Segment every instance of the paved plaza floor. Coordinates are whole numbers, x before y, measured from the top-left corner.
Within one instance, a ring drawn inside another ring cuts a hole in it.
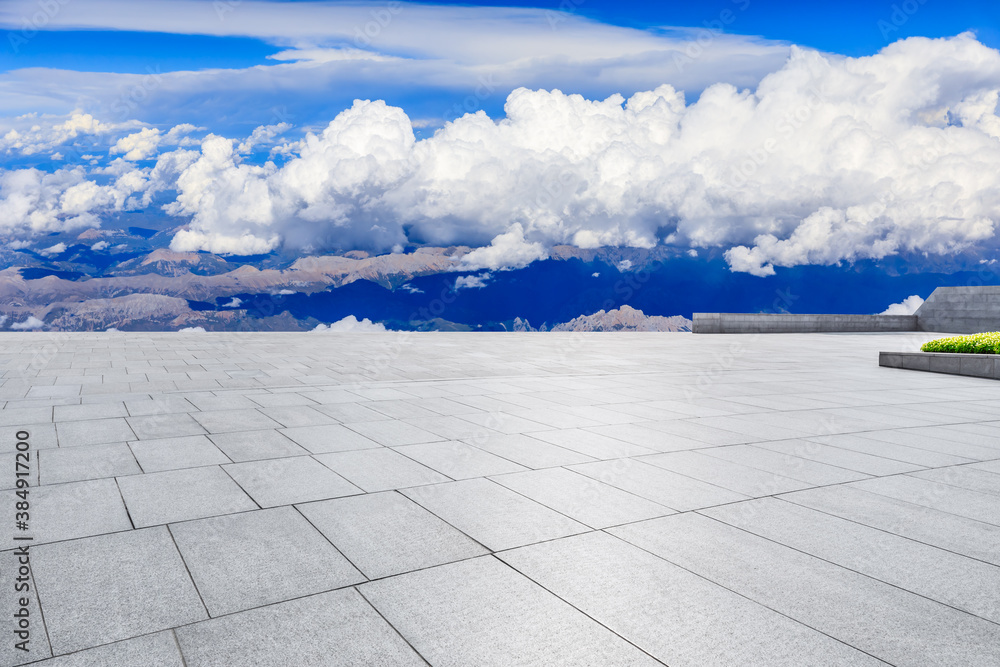
[[[1,665],[40,661],[46,666],[569,665],[898,665],[1000,665],[1000,382],[878,367],[878,350],[914,350],[929,334],[720,336],[650,333],[342,334],[316,333],[4,334],[0,342],[0,540]],[[28,481],[26,530],[16,529],[18,471]],[[15,631],[26,613],[30,652],[17,649]],[[17,469],[18,437],[30,447],[29,467]]]

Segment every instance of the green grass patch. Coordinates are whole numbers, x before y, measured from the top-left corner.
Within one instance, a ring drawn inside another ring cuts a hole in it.
[[[925,352],[963,353],[976,354],[1000,354],[1000,332],[989,332],[963,336],[958,336],[938,339],[925,343],[920,349]]]

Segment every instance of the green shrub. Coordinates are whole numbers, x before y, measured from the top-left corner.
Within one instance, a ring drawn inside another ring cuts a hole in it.
[[[984,354],[1000,354],[1000,332],[990,332],[971,335],[942,338],[925,343],[920,349],[925,352],[942,352]]]

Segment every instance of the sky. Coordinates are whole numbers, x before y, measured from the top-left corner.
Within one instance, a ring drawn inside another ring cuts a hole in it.
[[[98,227],[114,213],[145,210],[178,221],[172,248],[246,255],[291,248],[303,253],[359,249],[387,253],[422,244],[475,246],[468,268],[511,269],[545,258],[553,246],[676,246],[696,255],[721,251],[731,270],[765,277],[785,268],[905,256],[916,264],[972,266],[997,261],[996,223],[1000,220],[1000,51],[1000,10],[995,2],[920,0],[889,2],[792,3],[775,0],[714,0],[696,3],[575,0],[449,4],[218,0],[7,0],[0,5],[0,237],[11,248],[35,245],[47,234]]]

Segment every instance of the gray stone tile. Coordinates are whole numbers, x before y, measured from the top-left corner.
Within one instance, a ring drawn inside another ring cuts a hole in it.
[[[304,667],[351,667],[362,665],[422,666],[426,664],[386,621],[353,589],[345,589],[267,606],[179,628],[176,633],[187,667],[269,667],[277,665],[292,665]]]
[[[1000,566],[1000,527],[897,499],[846,486],[837,486],[810,490],[783,495],[782,499],[875,528]]]
[[[378,443],[344,426],[335,424],[331,425],[308,426],[283,429],[280,432],[311,453],[317,454],[375,448],[382,447]]]
[[[1000,495],[1000,476],[984,470],[979,470],[969,466],[956,466],[952,467],[910,473],[912,476],[987,494]]]
[[[919,466],[934,467],[970,463],[971,459],[916,448],[848,434],[849,435],[817,436],[808,439],[816,442],[862,453],[892,459]]]
[[[777,452],[784,455],[800,457],[821,463],[875,476],[895,474],[923,469],[923,467],[891,459],[818,443],[810,440],[789,440],[783,441],[756,443],[751,447]]]
[[[287,406],[283,407],[259,408],[262,413],[279,423],[284,427],[294,427],[309,426],[338,423],[335,419],[308,406]]]
[[[319,462],[308,456],[295,457],[246,462],[224,466],[224,470],[262,507],[268,507],[320,500],[362,493],[364,492]]]
[[[30,562],[35,552],[33,546],[29,543],[27,556],[16,551],[7,551],[0,553],[0,577],[4,584],[0,589],[0,612],[6,625],[4,641],[0,645],[0,665],[17,665],[42,659],[52,655],[39,606],[36,583],[30,570]],[[26,628],[19,627],[22,621],[25,607],[27,608]],[[20,649],[15,645],[28,640]],[[14,632],[22,632],[27,634],[19,636]],[[24,571],[20,571],[23,566],[28,568]],[[27,558],[27,564],[20,562]]]
[[[259,508],[222,469],[217,467],[203,467],[182,470],[153,473],[119,478],[118,482],[129,513],[136,527],[142,527],[208,517],[250,510]]]
[[[574,429],[565,429],[561,430],[549,430],[530,433],[533,438],[565,448],[595,459],[603,460],[656,453],[658,450],[645,447],[590,430]]]
[[[137,439],[125,418],[114,418],[112,419],[104,419],[68,422],[63,422],[56,424],[56,429],[60,447],[67,447],[122,442]]]
[[[697,451],[702,455],[720,459],[812,485],[825,485],[836,484],[868,478],[868,475],[844,468],[829,465],[789,453],[781,453],[753,445],[737,445],[724,447],[715,447]],[[809,453],[810,448],[806,441],[800,441],[800,450],[791,449],[790,452],[799,452],[804,455]]]
[[[272,429],[281,428],[282,425],[255,409],[235,409],[193,413],[192,417],[206,430],[210,433],[219,433],[263,429]]]
[[[129,417],[128,421],[136,435],[127,439],[131,440],[138,439],[144,440],[148,439],[153,440],[205,434],[205,429],[188,414],[165,413],[153,415],[136,417]]]
[[[16,450],[17,432],[26,430],[29,434],[30,448],[34,451],[59,447],[54,424],[34,424],[30,425],[0,426],[0,452],[11,452]]]
[[[493,481],[592,528],[599,529],[615,525],[657,517],[672,513],[671,509],[577,473],[561,468],[550,469],[496,476]]]
[[[183,659],[172,631],[168,630],[69,654],[35,663],[36,667],[114,667],[132,665],[141,665],[145,667],[184,667]]]
[[[7,408],[0,411],[0,426],[11,426],[18,428],[28,425],[48,423],[52,423],[53,407],[29,407],[27,408]]]
[[[395,447],[396,451],[453,479],[463,479],[522,471],[526,470],[523,466],[464,443],[455,441],[443,441],[438,442]]]
[[[451,440],[469,439],[484,431],[482,427],[454,416],[444,415],[406,419],[407,423],[437,435],[444,439]]]
[[[356,566],[370,579],[380,578],[477,556],[487,553],[484,548],[436,516],[397,492],[384,492],[299,505],[298,509],[315,526]]]
[[[365,579],[333,546],[292,507],[283,507],[173,524],[170,528],[185,563],[211,616],[218,616],[356,584]]]
[[[53,407],[53,421],[59,422],[125,417],[129,415],[122,402],[106,402],[81,405],[61,405]]]
[[[382,491],[445,482],[448,478],[388,448],[379,446],[376,448],[315,455],[316,459],[366,492]]]
[[[977,492],[935,481],[917,478],[907,475],[901,475],[867,480],[853,483],[853,487],[965,517],[1000,526],[1000,496]]]
[[[136,474],[142,472],[127,444],[119,443],[103,445],[49,449],[37,451],[37,466],[40,477],[39,482],[46,485]]]
[[[629,544],[600,531],[504,552],[497,557],[654,657],[671,666],[788,665],[881,665],[880,661]]]
[[[379,421],[352,423],[349,428],[374,441],[386,446],[394,446],[441,441],[442,437],[438,435],[401,421],[391,420]]]
[[[310,453],[278,431],[268,430],[258,430],[209,435],[209,439],[233,461],[237,462],[305,455]]]
[[[254,403],[266,408],[275,407],[306,406],[314,406],[318,403],[298,393],[287,392],[289,393],[270,393],[256,394],[249,397]]]
[[[359,590],[430,664],[444,666],[477,665],[552,665],[554,660],[564,665],[657,665],[656,661],[536,584],[490,556],[486,556],[365,584]]]
[[[640,461],[752,497],[765,496],[808,488],[809,484],[774,473],[760,470],[696,452],[673,452],[642,457]]]
[[[569,469],[677,511],[686,511],[746,499],[745,495],[633,459],[619,459],[571,466]]]
[[[390,417],[367,406],[354,402],[342,403],[324,404],[316,406],[316,410],[333,418],[342,423],[347,424],[362,422],[384,420],[390,419]],[[353,400],[357,400],[356,396]]]
[[[588,527],[553,510],[486,479],[475,479],[404,490],[405,495],[493,551],[515,547],[588,531]]]
[[[510,413],[498,410],[493,411],[459,415],[459,417],[479,426],[484,429],[507,434],[518,433],[527,433],[550,429],[544,424],[520,417]]]
[[[159,395],[151,399],[147,398],[124,400],[129,416],[133,417],[194,412],[196,408],[189,402],[180,396]]]
[[[32,567],[44,608],[46,627],[55,655],[92,647],[174,627],[206,618],[206,613],[171,537],[164,526],[152,529],[132,531],[40,546],[32,550]]]
[[[139,441],[131,443],[131,449],[145,473],[230,463],[230,459],[221,451],[204,435]]]
[[[593,458],[572,450],[537,439],[534,435],[516,434],[495,434],[488,437],[468,440],[468,443],[486,451],[532,469],[568,465],[593,461]]]
[[[30,511],[28,534],[34,537],[32,545],[73,539],[118,531],[130,530],[132,526],[114,479],[100,479],[32,488],[29,493]],[[3,505],[13,510],[19,498],[12,489],[1,494]],[[18,547],[9,534],[3,537],[4,548]]]
[[[987,664],[1000,658],[1000,626],[908,592],[695,513],[687,513],[611,529],[612,534],[830,636],[892,664]]]
[[[1000,621],[1000,568],[957,554],[777,499],[766,499],[707,509],[702,513],[739,528],[901,588],[995,622]]]

